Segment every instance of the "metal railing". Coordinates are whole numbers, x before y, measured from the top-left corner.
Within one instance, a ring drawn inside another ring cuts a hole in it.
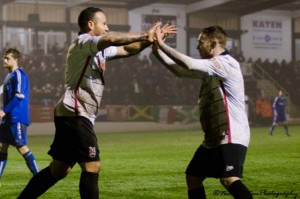
[[[288,101],[288,105],[286,110],[288,115],[292,112],[291,111],[293,104],[291,102],[289,93],[288,93],[286,88],[279,83],[260,65],[256,63],[252,63],[252,68],[253,78],[257,80],[259,79],[263,80],[267,80],[268,81],[275,86],[278,92],[280,90],[278,89],[283,89],[285,91],[285,95],[286,95]]]
[[[277,89],[277,90],[282,89],[284,89],[287,96],[289,96],[289,94],[284,87],[285,86],[283,86],[277,81],[267,72],[266,71],[262,66],[256,63],[252,63],[252,71],[254,75],[254,79],[255,77],[257,81],[256,75],[257,76],[261,79],[263,80],[267,80],[271,82]]]

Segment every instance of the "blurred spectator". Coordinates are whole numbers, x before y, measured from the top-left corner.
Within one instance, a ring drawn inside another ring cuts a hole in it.
[[[238,50],[236,53],[235,57],[236,59],[240,64],[245,62],[247,60],[245,58],[242,50]]]
[[[257,125],[261,125],[262,123],[263,107],[263,100],[260,94],[259,93],[256,97],[255,102],[255,116],[254,123]]]
[[[262,123],[263,125],[267,125],[271,123],[270,122],[272,121],[272,108],[271,101],[267,98],[265,98],[262,102]]]

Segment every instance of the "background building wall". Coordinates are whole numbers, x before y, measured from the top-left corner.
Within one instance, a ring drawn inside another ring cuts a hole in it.
[[[152,4],[146,7],[136,9],[129,11],[129,24],[131,28],[130,31],[133,32],[140,32],[142,29],[142,15],[146,15],[175,16],[176,18],[176,25],[178,29],[178,31],[176,37],[176,49],[183,53],[186,53],[186,47],[187,49],[186,42],[186,29],[185,31],[186,23],[186,19],[185,6],[176,5],[160,4]],[[141,58],[145,55],[149,55],[151,51],[151,49],[149,48],[142,52],[140,56]]]
[[[241,35],[241,46],[245,57],[255,59],[261,58],[263,60],[267,58],[272,62],[275,58],[279,61],[285,60],[290,62],[292,58],[292,19],[289,12],[283,12],[265,11],[256,14],[250,15],[245,16],[241,18],[241,29],[246,32]]]

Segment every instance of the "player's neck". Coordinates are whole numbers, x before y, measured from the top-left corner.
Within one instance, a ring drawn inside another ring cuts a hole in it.
[[[9,73],[11,73],[17,69],[18,67],[19,66],[14,66],[8,69],[9,71]]]
[[[220,55],[225,52],[225,49],[223,48],[215,48],[213,52],[213,56],[216,56]]]

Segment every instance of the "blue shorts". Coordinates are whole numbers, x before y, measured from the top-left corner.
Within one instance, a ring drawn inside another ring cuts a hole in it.
[[[278,113],[277,116],[274,114],[273,115],[273,119],[275,123],[281,123],[285,121],[286,121],[286,114],[284,113]]]
[[[22,146],[27,145],[27,125],[25,125],[21,123],[15,123],[7,124],[5,123],[0,125],[0,142],[2,143],[6,143],[17,147],[18,146]]]

